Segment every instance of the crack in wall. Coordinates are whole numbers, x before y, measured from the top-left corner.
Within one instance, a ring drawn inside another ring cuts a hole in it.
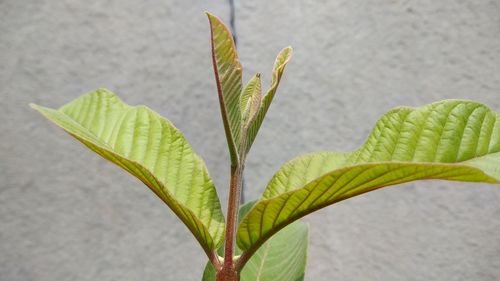
[[[230,26],[233,37],[234,42],[236,47],[238,46],[238,37],[237,37],[235,21],[236,20],[235,13],[235,5],[234,0],[228,0],[230,9]]]

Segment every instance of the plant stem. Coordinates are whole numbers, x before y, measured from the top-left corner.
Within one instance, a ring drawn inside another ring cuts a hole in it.
[[[243,173],[245,164],[246,148],[246,142],[247,136],[246,132],[248,128],[244,127],[239,148],[239,157],[240,161],[234,166],[231,166],[230,189],[228,203],[224,251],[224,261],[221,269],[217,272],[216,279],[218,281],[239,281],[239,269],[236,269],[234,257],[236,245],[235,241],[241,197],[243,180]]]
[[[235,270],[227,270],[223,269],[223,270],[217,272],[216,275],[216,281],[240,281],[240,277],[238,272]]]
[[[227,219],[225,240],[224,265],[232,264],[233,260],[235,245],[236,224],[238,220],[238,211],[240,202],[242,179],[244,164],[240,163],[236,167],[232,167],[231,170],[230,189],[227,215]]]
[[[233,259],[235,251],[235,242],[236,226],[238,219],[238,213],[240,201],[244,164],[240,162],[237,166],[231,168],[231,172],[230,187],[226,227],[224,253],[224,261],[221,269],[217,272],[216,279],[218,281],[239,281],[239,274],[235,267],[234,261]]]

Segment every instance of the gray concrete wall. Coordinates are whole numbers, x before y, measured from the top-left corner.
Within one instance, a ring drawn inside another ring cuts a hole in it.
[[[122,0],[106,1],[0,0],[0,281],[55,280],[199,280],[205,260],[202,252],[187,230],[150,191],[129,175],[94,154],[27,108],[29,101],[55,107],[98,87],[106,87],[116,92],[128,103],[148,105],[175,123],[205,159],[223,200],[227,198],[227,157],[210,60],[208,23],[202,11],[209,10],[227,20],[230,11],[226,1]],[[451,1],[411,0],[331,1],[236,1],[236,12],[240,55],[247,77],[260,70],[268,80],[275,55],[284,46],[293,45],[295,55],[287,70],[276,100],[249,157],[246,176],[248,199],[257,197],[273,173],[286,161],[302,153],[318,150],[351,150],[360,145],[379,116],[396,105],[416,106],[446,98],[466,98],[481,101],[500,112],[500,0]],[[311,228],[310,256],[306,280],[374,280],[395,281],[462,280],[491,281],[500,279],[500,187],[427,181],[379,191],[335,205],[307,218]]]

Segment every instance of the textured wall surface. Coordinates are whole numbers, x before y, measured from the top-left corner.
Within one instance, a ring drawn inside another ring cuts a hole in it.
[[[227,156],[210,59],[208,23],[202,11],[209,10],[227,20],[230,9],[226,1],[122,0],[96,1],[0,0],[0,280],[12,281],[51,280],[199,280],[206,258],[188,231],[161,202],[137,180],[89,151],[28,108],[29,101],[55,107],[98,87],[108,87],[130,104],[146,104],[168,118],[181,129],[197,151],[205,158],[223,201],[227,198]],[[302,153],[318,150],[352,150],[361,144],[380,115],[396,105],[416,106],[446,98],[465,98],[481,101],[500,112],[500,0],[453,1],[417,0],[324,1],[236,1],[236,21],[245,78],[260,70],[268,82],[274,57],[283,46],[293,45],[295,55],[287,70],[278,94],[249,157],[246,176],[248,198],[257,197],[273,173],[286,161]],[[345,281],[458,280],[492,281],[500,279],[500,187],[427,181],[379,191],[340,203],[307,218],[311,228],[310,256],[306,280],[341,280]]]

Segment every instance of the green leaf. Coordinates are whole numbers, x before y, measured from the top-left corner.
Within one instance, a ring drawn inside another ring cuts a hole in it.
[[[307,258],[308,230],[308,226],[302,222],[298,221],[287,226],[275,235],[260,248],[250,259],[246,264],[241,273],[241,281],[248,281],[255,280],[264,281],[299,281],[304,280],[306,262]]]
[[[240,139],[241,123],[240,100],[242,89],[242,67],[239,60],[231,33],[219,18],[209,13],[207,13],[211,29],[211,34],[212,56],[213,64],[220,104],[221,112],[231,159],[232,166],[238,163],[238,150]]]
[[[207,254],[222,244],[224,232],[224,220],[216,190],[203,161],[193,150],[180,131],[167,120],[145,106],[128,106],[112,93],[104,89],[100,89],[94,92],[80,97],[56,110],[35,105],[31,106],[85,145],[100,155],[121,167],[139,179],[145,184],[171,208],[174,213],[183,221],[199,242]]]
[[[304,222],[296,221],[279,232],[264,244],[251,258],[247,263],[240,274],[241,281],[300,281],[304,280],[305,270],[307,259],[308,231],[308,226]],[[209,261],[205,268],[202,279],[204,281],[215,281],[215,270]],[[253,201],[246,204],[241,207],[239,213],[240,218],[246,215],[257,201]],[[237,254],[241,254],[241,250],[237,249]]]
[[[216,272],[213,266],[210,262],[208,262],[205,267],[202,277],[202,281],[216,281]]]
[[[260,74],[256,74],[248,83],[242,95],[240,107],[241,107],[243,128],[246,128],[251,125],[255,118],[257,113],[260,108],[262,100],[261,91],[261,85]]]
[[[271,82],[271,86],[267,93],[262,100],[262,104],[257,114],[253,123],[249,128],[247,135],[247,152],[249,151],[254,141],[262,123],[274,97],[280,82],[280,80],[286,65],[290,59],[293,51],[291,47],[286,47],[279,53],[275,61],[273,69]]]
[[[500,116],[481,104],[469,101],[449,100],[431,104],[420,108],[397,108],[384,115],[378,122],[365,144],[353,153],[341,153],[325,152],[309,154],[293,160],[286,164],[277,172],[268,185],[261,199],[242,221],[237,232],[237,241],[240,248],[251,253],[275,233],[292,222],[314,211],[343,200],[387,186],[423,179],[435,179],[500,184]]]

